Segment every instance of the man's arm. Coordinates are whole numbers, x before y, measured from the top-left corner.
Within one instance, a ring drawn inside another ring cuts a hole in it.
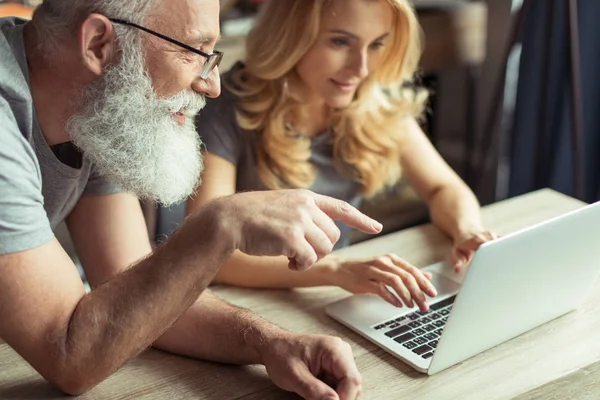
[[[151,250],[139,202],[136,197],[126,194],[121,193],[107,196],[87,196],[82,198],[69,217],[67,223],[79,256],[91,286],[95,288],[112,277],[121,273],[136,262],[149,254]],[[277,331],[276,327],[261,320],[249,312],[227,304],[210,293],[205,293],[178,319],[176,324],[165,332],[154,344],[158,348],[175,353],[204,359],[230,363],[256,363],[260,361],[254,349],[245,342],[244,335],[251,326],[262,325],[261,331]],[[202,268],[200,260],[198,268]]]
[[[355,364],[350,346],[337,337],[318,335],[299,335],[284,330],[258,317],[249,311],[227,304],[206,290],[201,297],[154,345],[168,351],[214,361],[241,364],[264,364],[269,375],[276,385],[285,390],[294,392],[307,399],[357,399],[361,390],[361,376]],[[324,383],[321,379],[327,379],[332,387]]]
[[[258,317],[251,312],[231,305],[219,299],[206,290],[191,307],[178,319],[176,323],[154,342],[154,346],[166,351],[212,361],[241,364],[265,364],[270,375],[280,387],[297,393],[306,398],[320,398],[332,394],[332,390],[314,377],[321,371],[335,369],[334,378],[340,382],[338,392],[341,397],[351,399],[360,391],[360,375],[353,361],[349,346],[337,338],[318,335],[309,336],[292,334]],[[118,273],[133,260],[149,248],[138,200],[128,195],[107,196],[84,198],[71,215],[69,222],[72,233],[82,233],[75,236],[78,250],[87,254],[79,256],[86,261],[86,272],[101,282]],[[323,359],[328,365],[321,365]]]
[[[215,271],[231,252],[224,234],[219,234],[220,227],[207,218],[203,222],[206,230],[194,232],[194,242],[190,242],[184,232],[181,239],[172,240],[128,270],[86,295],[75,268],[56,240],[32,250],[0,256],[0,336],[19,353],[48,380],[67,393],[78,394],[99,383],[129,359],[147,347],[193,304],[214,275]]]
[[[216,200],[186,220],[164,245],[126,271],[110,278],[86,296],[75,268],[56,240],[32,250],[0,256],[0,336],[47,379],[66,392],[76,394],[91,388],[109,375],[127,360],[149,346],[175,322],[195,301],[214,276],[215,272],[235,248],[252,255],[286,255],[300,268],[307,268],[330,251],[340,234],[330,216],[368,233],[376,233],[382,227],[345,203],[304,191],[298,190],[249,193]],[[118,269],[108,264],[106,273],[94,271],[94,287]],[[231,325],[232,319],[220,319],[212,312],[213,323],[226,328]],[[256,355],[252,351],[241,356],[242,360],[255,361]],[[208,357],[207,348],[199,347],[189,350]],[[167,337],[161,343],[166,347],[174,344]],[[135,250],[122,252],[133,258]],[[199,319],[193,318],[189,323],[200,323]],[[205,333],[202,327],[197,333]]]
[[[260,349],[270,339],[277,336],[284,336],[287,332],[264,320],[247,310],[228,304],[207,290],[199,298],[181,317],[174,325],[155,341],[154,346],[163,350],[174,353],[217,362],[237,364],[256,364],[261,363]]]

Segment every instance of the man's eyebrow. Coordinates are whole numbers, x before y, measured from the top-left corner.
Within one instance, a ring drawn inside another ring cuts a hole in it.
[[[360,39],[357,35],[342,29],[335,29],[328,32],[333,33],[334,33],[346,35],[346,36],[350,37],[355,40],[359,40]],[[384,39],[390,35],[389,33],[386,33],[375,39],[375,41]]]
[[[189,40],[185,42],[192,47],[200,47],[208,43],[216,43],[221,37],[221,35],[216,36],[212,35],[202,34],[198,34]]]

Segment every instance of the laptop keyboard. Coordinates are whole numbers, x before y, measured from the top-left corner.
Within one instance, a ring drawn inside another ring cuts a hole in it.
[[[438,343],[438,339],[442,332],[455,299],[455,295],[449,298],[430,306],[430,311],[426,312],[417,311],[391,320],[385,321],[373,327],[375,330],[384,332],[386,336],[401,344],[406,348],[425,359],[431,358]]]

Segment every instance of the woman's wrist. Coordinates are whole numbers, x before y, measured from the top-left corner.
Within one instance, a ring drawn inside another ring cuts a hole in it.
[[[337,256],[330,254],[322,259],[313,266],[308,272],[311,271],[318,275],[318,279],[319,279],[322,285],[335,285],[335,278],[334,278],[342,263],[343,259]]]
[[[486,229],[484,228],[482,223],[471,223],[471,224],[460,226],[456,231],[453,236],[453,240],[455,244],[459,243],[472,237],[477,234],[485,231]]]

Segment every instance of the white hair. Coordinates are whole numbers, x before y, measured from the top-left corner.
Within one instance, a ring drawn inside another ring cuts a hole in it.
[[[123,191],[134,193],[140,198],[151,199],[165,205],[170,205],[186,199],[199,183],[203,165],[200,151],[201,143],[193,122],[193,117],[205,104],[204,97],[188,88],[166,98],[159,98],[154,91],[152,81],[146,69],[141,32],[137,30],[114,24],[115,34],[120,47],[120,61],[106,67],[98,80],[82,88],[78,97],[72,100],[75,111],[66,124],[66,129],[72,141],[93,164],[96,170],[107,180],[119,185]],[[64,41],[73,37],[84,20],[92,13],[98,13],[110,18],[117,18],[143,25],[157,0],[44,0],[35,13],[32,21],[38,47],[43,57],[50,62],[55,62]],[[176,113],[185,118],[185,123],[181,124],[173,118]]]
[[[57,54],[63,40],[74,37],[82,22],[91,14],[98,13],[113,18],[125,19],[131,22],[143,25],[149,13],[158,0],[44,0],[36,9],[32,18],[36,33],[36,42],[41,53],[47,58],[51,59],[53,54]],[[134,36],[139,33],[121,26],[114,26],[117,38],[125,36]]]
[[[144,53],[140,44],[128,43],[122,53],[120,63],[108,66],[100,79],[84,88],[74,102],[76,111],[67,122],[66,129],[72,141],[94,165],[97,171],[107,180],[120,186],[124,191],[134,193],[140,198],[151,199],[168,206],[184,200],[198,186],[203,166],[200,150],[201,142],[194,125],[194,116],[205,106],[205,98],[191,89],[185,89],[167,98],[159,98],[154,91],[151,79],[145,69]],[[185,117],[185,123],[181,124],[172,117],[176,112]]]

